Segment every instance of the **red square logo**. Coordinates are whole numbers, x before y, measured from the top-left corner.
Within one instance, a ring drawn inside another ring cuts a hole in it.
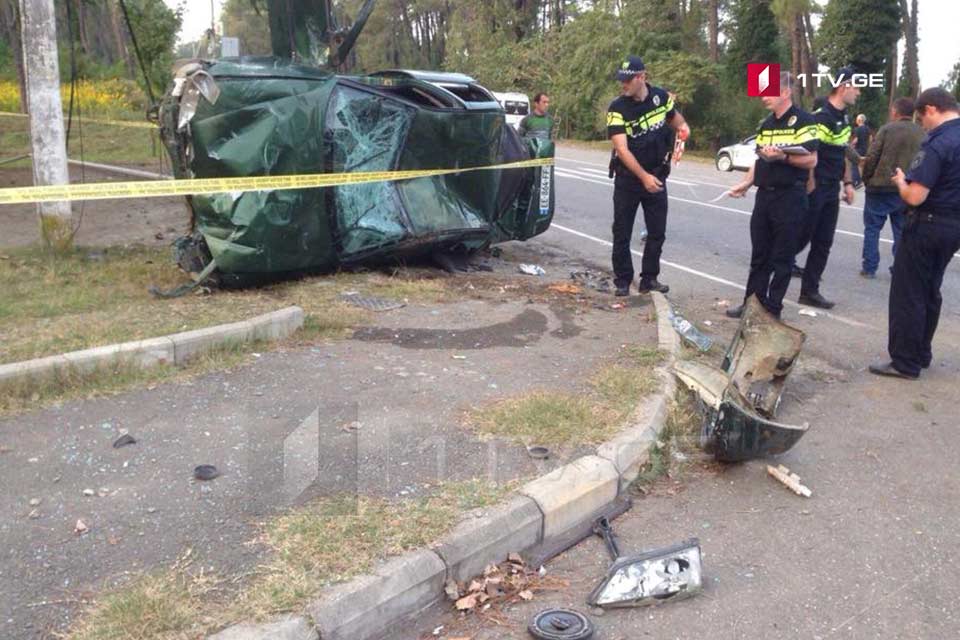
[[[751,63],[747,65],[747,86],[748,96],[753,97],[778,97],[780,93],[779,78],[780,80],[780,65],[773,63]]]

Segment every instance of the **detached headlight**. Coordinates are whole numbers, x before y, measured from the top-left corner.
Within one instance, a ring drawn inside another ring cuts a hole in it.
[[[591,594],[587,602],[594,607],[621,607],[651,605],[669,599],[681,599],[695,594],[702,589],[702,576],[701,553],[698,539],[691,539],[685,543],[632,556],[617,559],[610,568],[605,578]]]

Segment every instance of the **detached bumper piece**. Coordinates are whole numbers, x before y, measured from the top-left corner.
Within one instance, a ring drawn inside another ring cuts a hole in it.
[[[775,417],[787,377],[792,370],[805,340],[805,333],[780,322],[767,312],[754,296],[747,303],[738,329],[724,358],[722,368],[684,360],[674,365],[674,372],[678,379],[697,394],[706,408],[707,416],[701,435],[701,447],[721,461],[732,462],[784,453],[797,443],[809,428],[807,424],[797,426],[776,422]]]

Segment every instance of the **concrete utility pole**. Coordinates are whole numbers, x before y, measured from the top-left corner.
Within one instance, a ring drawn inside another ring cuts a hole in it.
[[[69,183],[65,136],[61,103],[55,11],[53,0],[20,0],[23,58],[26,81],[26,104],[30,119],[34,185],[64,185]],[[69,248],[73,235],[72,214],[70,202],[39,203],[38,208],[42,238],[47,246],[59,251]]]

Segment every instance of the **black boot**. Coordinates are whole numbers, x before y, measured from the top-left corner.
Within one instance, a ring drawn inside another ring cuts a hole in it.
[[[735,307],[728,307],[725,312],[726,316],[732,318],[739,318],[743,315],[744,309],[744,305],[742,304]]]
[[[662,293],[667,293],[669,290],[669,286],[661,283],[656,279],[648,280],[641,279],[638,285],[638,291],[641,293],[648,293],[652,291],[656,291]]]
[[[824,298],[819,292],[806,294],[801,293],[798,299],[799,304],[825,309],[832,309],[835,305],[835,303]]]

